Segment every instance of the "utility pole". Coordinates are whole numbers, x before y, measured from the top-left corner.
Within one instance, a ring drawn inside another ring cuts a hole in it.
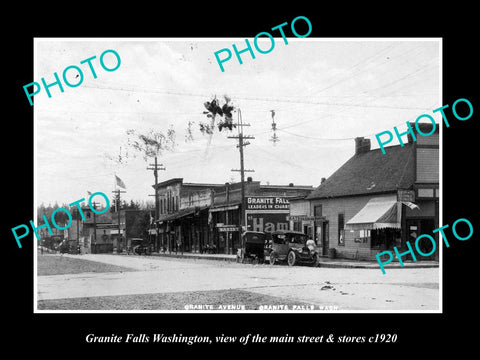
[[[150,164],[148,165],[153,167],[147,167],[147,170],[152,170],[154,171],[155,183],[155,194],[152,196],[155,196],[155,222],[154,220],[155,226],[155,247],[159,246],[158,245],[158,229],[157,222],[159,219],[159,199],[157,187],[158,185],[158,170],[166,170],[166,168],[161,166],[163,166],[163,164],[158,164],[157,161],[157,156],[155,156],[154,160],[154,164]],[[163,242],[162,245],[163,247]]]
[[[225,183],[226,199],[226,209],[227,209],[225,213],[225,225],[230,225],[229,221],[230,221],[228,216],[229,200],[229,185],[231,185],[227,182]],[[229,252],[229,242],[230,232],[228,231],[225,232],[226,242],[226,248],[228,254]]]
[[[80,214],[78,208],[76,208],[77,222],[77,239],[76,246],[78,249],[79,243],[79,218]]]
[[[239,230],[239,240],[241,239],[241,235],[244,228],[246,224],[245,217],[245,175],[244,177],[245,172],[254,172],[254,170],[244,168],[244,153],[243,148],[251,143],[243,140],[254,139],[256,138],[252,136],[245,136],[243,133],[243,126],[250,126],[250,124],[244,124],[242,120],[241,111],[242,110],[238,109],[238,121],[237,119],[238,136],[228,136],[228,138],[238,139],[238,143],[237,148],[239,148],[240,156],[240,169],[232,169],[231,171],[240,172],[241,178],[241,213],[240,220],[241,222]]]
[[[96,213],[97,212],[93,211],[94,225],[94,243],[96,244],[97,237],[96,236]],[[96,209],[96,202],[93,202],[93,207],[95,211]]]
[[[120,194],[122,193],[126,193],[126,191],[122,191],[119,189],[115,190],[112,192],[116,193],[116,209],[118,216],[118,246],[120,243],[121,230],[120,221],[120,215],[121,205],[120,200],[121,202],[121,198]],[[125,250],[127,246],[127,240],[125,235]]]

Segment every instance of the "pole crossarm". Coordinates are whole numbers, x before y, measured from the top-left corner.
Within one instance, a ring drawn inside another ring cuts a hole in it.
[[[239,149],[240,157],[240,169],[233,169],[230,171],[240,172],[241,180],[241,197],[242,201],[239,231],[239,236],[241,238],[242,230],[246,228],[245,209],[245,172],[254,172],[254,169],[244,169],[244,147],[250,144],[250,142],[244,140],[256,139],[254,136],[246,135],[243,134],[243,127],[251,124],[243,123],[240,109],[238,109],[238,117],[237,121],[238,135],[234,136],[229,136],[226,138],[233,139],[238,139],[238,144],[235,146]]]
[[[158,171],[161,170],[166,170],[166,166],[165,168],[163,164],[158,164],[157,156],[155,156],[153,164],[149,164],[149,167],[147,167],[147,170],[153,170],[153,172],[155,180],[155,194],[147,196],[154,196],[155,198],[155,222],[158,221],[159,217],[159,206],[160,200],[159,202],[158,185]],[[155,247],[157,246],[158,242],[158,231],[156,231],[155,236]]]

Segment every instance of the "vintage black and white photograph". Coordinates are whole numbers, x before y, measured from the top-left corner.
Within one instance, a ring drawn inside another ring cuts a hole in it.
[[[438,313],[442,311],[442,237],[436,229],[442,226],[442,111],[442,38],[334,38],[298,37],[286,28],[284,37],[270,30],[272,37],[239,38],[34,38],[34,82],[26,89],[25,106],[34,101],[34,217],[36,241],[34,255],[34,313],[68,312],[251,313],[328,313],[401,312]],[[459,117],[468,114],[468,103],[457,104]],[[297,32],[304,35],[308,29],[299,18]],[[458,224],[458,232],[465,236],[464,224]],[[25,229],[18,228],[18,238]]]

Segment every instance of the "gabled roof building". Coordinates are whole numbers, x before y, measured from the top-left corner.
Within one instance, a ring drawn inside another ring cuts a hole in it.
[[[406,249],[406,241],[413,245],[417,236],[425,233],[432,234],[432,230],[438,227],[439,219],[439,135],[437,126],[435,132],[428,137],[417,136],[415,142],[409,134],[408,142],[403,145],[386,147],[386,154],[382,154],[380,149],[371,149],[370,140],[360,137],[355,139],[355,154],[310,194],[305,199],[310,202],[310,215],[316,219],[313,231],[315,240],[321,247],[324,256],[328,255],[346,258],[375,260],[375,255],[381,251],[392,250],[395,245],[398,249]],[[429,253],[433,246],[428,240],[419,242],[419,247],[425,253]],[[427,133],[432,129],[432,124],[421,124],[422,132]],[[438,258],[438,251],[429,258]],[[420,255],[416,260],[423,260]]]

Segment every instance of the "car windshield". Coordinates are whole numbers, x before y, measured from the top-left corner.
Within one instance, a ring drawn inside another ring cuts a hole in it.
[[[272,238],[273,242],[277,244],[283,244],[285,240],[285,235],[283,234],[274,234]]]
[[[306,240],[306,236],[301,234],[290,234],[289,237],[289,242],[299,244],[304,244]]]

